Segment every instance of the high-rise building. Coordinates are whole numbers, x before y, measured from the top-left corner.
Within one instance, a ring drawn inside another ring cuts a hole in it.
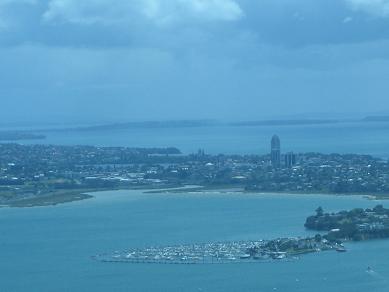
[[[276,135],[274,135],[271,140],[271,160],[272,166],[276,167],[280,167],[281,163],[281,155],[280,140],[278,136]]]
[[[293,152],[289,152],[285,154],[285,166],[288,168],[290,168],[296,164],[296,156]]]

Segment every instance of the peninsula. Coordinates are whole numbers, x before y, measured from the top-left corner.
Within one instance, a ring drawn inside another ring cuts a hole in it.
[[[341,211],[337,213],[324,213],[323,209],[320,206],[316,211],[316,215],[308,217],[305,224],[305,227],[312,230],[321,231],[326,231],[329,233],[324,237],[328,240],[333,241],[357,241],[382,238],[389,238],[389,209],[385,209],[382,205],[378,205],[372,209],[366,209],[358,208],[348,211]]]
[[[387,199],[389,192],[389,161],[367,155],[349,154],[332,154],[310,153],[285,154],[285,163],[280,162],[280,156],[275,149],[271,155],[210,155],[201,150],[194,154],[184,155],[178,148],[136,148],[114,147],[74,146],[1,144],[0,145],[0,205],[23,206],[49,205],[92,197],[85,194],[94,191],[124,189],[157,189],[195,185],[201,185],[206,189],[235,188],[250,192],[320,193],[334,194],[367,195]],[[278,158],[278,163],[273,162]]]

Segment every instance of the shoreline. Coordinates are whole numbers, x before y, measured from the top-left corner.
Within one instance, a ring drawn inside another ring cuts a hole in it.
[[[240,187],[228,187],[224,186],[216,187],[209,187],[197,185],[188,185],[186,186],[172,186],[165,188],[149,188],[142,187],[113,189],[99,189],[71,190],[67,191],[63,190],[41,196],[31,197],[2,203],[0,207],[19,208],[44,207],[86,200],[96,198],[95,193],[115,191],[140,191],[144,194],[212,194],[222,194],[263,195],[289,195],[312,196],[316,195],[335,196],[343,196],[361,197],[367,200],[389,200],[389,194],[376,195],[374,194],[346,194],[348,193],[339,194],[324,192],[271,192],[247,191]]]
[[[229,193],[243,194],[266,195],[300,195],[309,196],[316,195],[331,196],[340,197],[355,196],[362,197],[368,200],[389,200],[389,194],[378,194],[380,195],[369,193],[340,193],[318,192],[307,192],[285,191],[264,191],[246,190],[242,187],[235,187],[225,186],[215,187],[199,186],[196,188],[185,188],[187,189],[179,188],[169,188],[157,190],[148,190],[143,193],[153,194],[162,193],[169,193],[173,194],[178,193],[213,193],[224,194]]]

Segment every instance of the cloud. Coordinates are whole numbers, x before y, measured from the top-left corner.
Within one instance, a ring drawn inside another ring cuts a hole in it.
[[[2,6],[12,4],[36,4],[36,0],[0,0],[0,6]]]
[[[243,12],[239,5],[234,0],[178,0],[166,2],[159,0],[146,0],[148,1],[143,1],[145,6],[144,13],[150,18],[158,21],[165,19],[169,21],[170,19],[174,20],[174,18],[178,19],[186,17],[209,20],[216,20],[231,21],[239,19],[243,16]]]
[[[44,20],[51,22],[65,22],[81,24],[100,24],[107,25],[121,23],[132,23],[140,18],[146,19],[159,25],[164,25],[184,21],[202,20],[205,21],[232,21],[237,20],[242,17],[244,13],[239,5],[233,0],[134,0],[130,1],[126,0],[117,0],[113,1],[105,0],[51,0],[46,11],[43,15]]]
[[[102,114],[114,117],[149,119],[191,117],[232,117],[240,113],[242,117],[256,119],[264,112],[269,114],[294,111],[314,111],[323,107],[350,110],[389,106],[385,94],[389,89],[386,77],[389,73],[389,18],[382,17],[386,2],[375,1],[281,0],[58,0],[36,0],[36,5],[30,0],[0,0],[0,19],[8,29],[0,30],[0,99],[5,106],[0,107],[1,119],[30,116],[32,111],[41,120],[49,111],[55,118],[60,115],[101,119]],[[342,96],[349,99],[342,103],[338,102]],[[367,103],[366,96],[371,97]]]
[[[345,0],[354,10],[358,11],[362,11],[378,17],[389,17],[389,0]]]
[[[97,0],[86,0],[82,1],[74,0],[51,0],[48,4],[48,8],[43,15],[43,19],[50,22],[66,22],[80,24],[90,24],[99,23],[106,24],[120,22],[124,19],[131,16],[133,11],[131,3],[127,1],[116,0],[115,3],[109,3],[113,1]]]
[[[7,14],[7,9],[11,8],[12,6],[21,5],[34,5],[37,3],[36,0],[0,0],[0,31],[8,29],[10,27],[15,24],[15,20]]]
[[[352,22],[353,20],[353,18],[351,17],[346,17],[343,19],[343,23],[347,24],[348,23]]]

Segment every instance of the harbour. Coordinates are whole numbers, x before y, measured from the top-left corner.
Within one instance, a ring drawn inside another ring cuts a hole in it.
[[[2,288],[6,291],[34,291],[38,286],[40,291],[102,291],[181,291],[198,292],[200,287],[203,291],[256,291],[259,285],[265,291],[271,291],[275,287],[280,291],[313,291],[323,292],[329,289],[351,292],[364,292],[367,287],[372,291],[385,292],[388,284],[384,280],[389,274],[389,265],[386,259],[389,252],[387,240],[374,240],[346,244],[347,252],[342,253],[331,250],[290,256],[283,259],[238,259],[227,264],[190,264],[176,264],[169,261],[158,261],[154,264],[143,263],[133,264],[125,262],[99,262],[89,257],[93,255],[126,255],[131,251],[155,248],[190,246],[194,243],[202,247],[207,243],[258,242],[262,239],[282,239],[292,235],[296,238],[313,237],[315,233],[303,229],[304,220],[320,205],[324,210],[333,211],[357,207],[372,208],[378,203],[358,197],[311,195],[287,195],[201,194],[145,194],[140,191],[115,191],[92,194],[93,199],[50,207],[20,208],[1,208],[2,252],[0,256],[0,271],[2,275]],[[359,281],[361,289],[349,287],[345,280],[352,282]],[[372,267],[376,273],[365,272],[368,266]],[[245,255],[240,250],[235,255]]]

